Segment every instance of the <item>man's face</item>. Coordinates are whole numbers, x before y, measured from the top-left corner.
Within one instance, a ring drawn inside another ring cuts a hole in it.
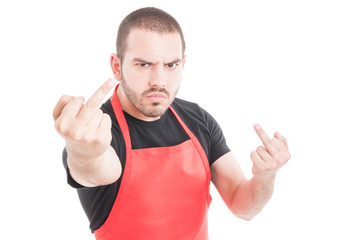
[[[185,60],[183,56],[181,39],[178,32],[161,34],[145,30],[135,29],[130,32],[127,41],[127,50],[124,56],[121,68],[121,83],[124,92],[130,102],[140,114],[146,117],[154,118],[161,117],[173,101],[179,88],[182,76],[182,72]]]

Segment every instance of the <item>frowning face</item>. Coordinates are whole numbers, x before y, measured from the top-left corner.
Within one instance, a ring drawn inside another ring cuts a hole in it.
[[[118,96],[121,101],[123,109],[135,117],[147,121],[157,120],[167,110],[174,99],[179,88],[182,77],[182,73],[185,60],[182,50],[182,44],[180,36],[178,32],[170,33],[162,33],[152,32],[148,30],[133,29],[129,34],[127,41],[127,49],[120,67],[120,71],[121,75],[120,79],[121,83],[118,92]]]

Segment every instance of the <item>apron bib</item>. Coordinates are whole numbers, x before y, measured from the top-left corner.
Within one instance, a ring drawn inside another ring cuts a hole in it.
[[[208,160],[202,146],[171,106],[170,108],[190,139],[176,146],[139,149],[132,149],[131,141],[128,127],[120,103],[116,94],[117,86],[111,98],[111,102],[119,125],[124,137],[126,146],[126,162],[120,187],[112,209],[105,223],[94,233],[97,240],[132,239],[154,239],[161,240],[186,239],[193,240],[198,239],[203,240],[208,239],[207,214],[211,199],[209,188],[211,176]]]

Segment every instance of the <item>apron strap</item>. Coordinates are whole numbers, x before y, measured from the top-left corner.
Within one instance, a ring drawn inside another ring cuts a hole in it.
[[[121,107],[120,102],[117,95],[117,90],[119,86],[119,83],[115,88],[115,89],[111,98],[111,103],[117,120],[122,133],[125,141],[127,153],[132,148],[130,136],[129,131],[129,129],[125,118]]]
[[[202,146],[198,140],[188,127],[186,125],[176,112],[172,106],[170,106],[170,109],[173,113],[177,119],[178,121],[186,132],[194,144],[202,160],[204,168],[205,168],[207,180],[207,183],[209,183],[211,179],[211,175],[209,163],[208,159],[204,150]],[[208,202],[209,205],[211,201],[211,196],[209,195],[207,196]],[[209,184],[207,184],[207,191],[209,194]]]

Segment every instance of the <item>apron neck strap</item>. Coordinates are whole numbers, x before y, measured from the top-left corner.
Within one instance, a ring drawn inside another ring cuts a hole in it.
[[[115,88],[115,89],[111,98],[111,104],[117,120],[122,133],[125,141],[127,151],[132,149],[131,141],[129,131],[126,120],[123,113],[120,102],[117,95],[117,90],[119,86],[119,83]]]

